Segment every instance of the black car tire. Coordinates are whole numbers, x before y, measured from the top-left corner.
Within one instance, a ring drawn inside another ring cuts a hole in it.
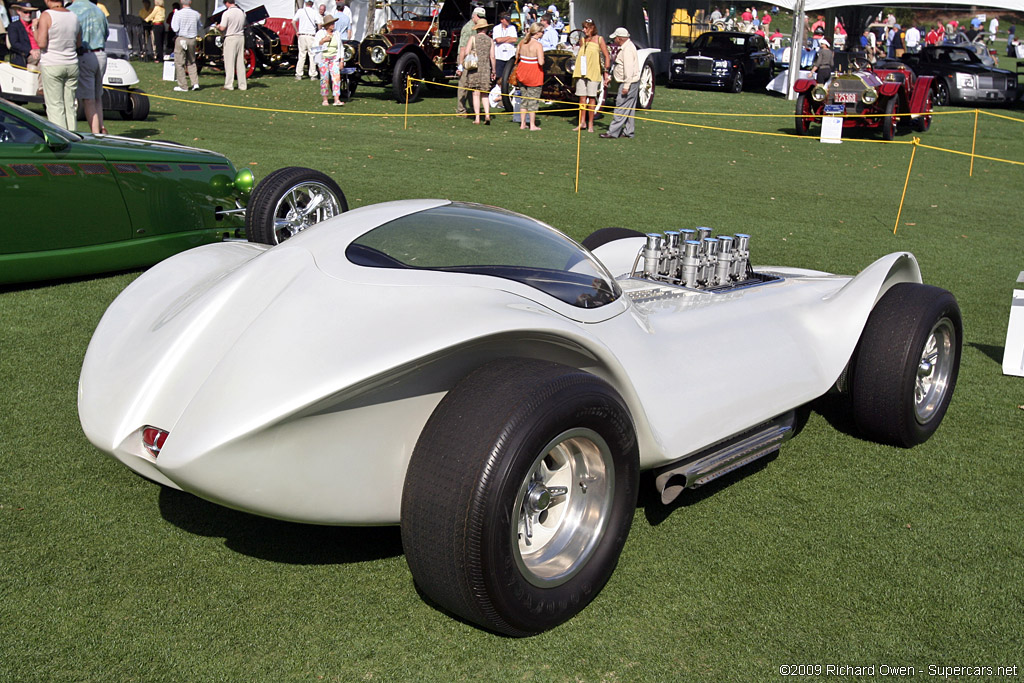
[[[652,108],[656,87],[656,80],[655,69],[653,61],[649,59],[645,61],[641,71],[638,88],[637,109],[649,110]]]
[[[515,60],[509,60],[505,67],[504,71],[500,76],[501,100],[504,108],[506,112],[513,112],[513,107],[511,92],[512,89],[509,84],[515,65]]]
[[[398,58],[393,73],[393,93],[396,100],[399,104],[404,104],[406,100],[406,91],[407,77],[418,79],[422,78],[423,71],[418,55],[412,52],[408,52]],[[408,98],[409,102],[417,101],[423,82],[413,82]]]
[[[729,91],[735,94],[743,92],[744,82],[744,73],[742,67],[738,67],[735,71],[733,78],[729,86]]]
[[[337,215],[348,210],[345,195],[334,180],[322,172],[302,167],[285,167],[272,172],[255,187],[248,202],[245,221],[247,239],[252,242],[270,245],[276,245],[313,224],[329,217],[323,214]],[[321,197],[313,215],[305,213],[315,196]],[[333,202],[329,207],[319,208],[324,201]]]
[[[913,128],[918,132],[926,132],[929,130],[932,118],[933,104],[933,95],[930,90],[926,97],[925,103],[920,114],[916,119],[912,119]]]
[[[895,96],[886,101],[885,110],[882,120],[882,136],[884,140],[891,141],[895,139],[896,132],[898,125],[898,120],[896,116],[897,99]]]
[[[340,94],[343,99],[348,100],[354,97],[358,83],[358,78],[355,74],[341,75],[341,90]]]
[[[622,239],[637,237],[643,237],[644,233],[634,230],[622,227],[605,227],[597,230],[586,237],[581,243],[582,246],[591,251],[605,244]]]
[[[949,87],[943,80],[943,76],[937,76],[934,82],[933,90],[934,94],[934,106],[948,106],[951,102]]]
[[[801,93],[796,97],[795,118],[795,129],[797,135],[808,135],[810,126],[811,120],[808,116],[811,112],[810,100],[806,93]]]
[[[127,93],[125,108],[119,111],[119,115],[123,120],[140,121],[146,120],[150,112],[150,102],[148,97],[144,94],[140,92],[131,91]]]
[[[596,597],[613,572],[628,533],[637,500],[638,450],[634,428],[626,405],[612,386],[594,375],[557,363],[525,358],[504,358],[486,364],[465,377],[443,398],[427,422],[415,446],[406,475],[401,507],[401,535],[406,558],[417,587],[440,607],[482,627],[511,636],[532,635],[554,627],[573,617]]]
[[[893,286],[883,295],[870,314],[854,354],[851,366],[850,388],[854,418],[859,429],[868,437],[879,442],[909,448],[925,441],[935,432],[945,415],[957,381],[963,337],[960,309],[953,295],[941,288],[913,283],[901,283]]]

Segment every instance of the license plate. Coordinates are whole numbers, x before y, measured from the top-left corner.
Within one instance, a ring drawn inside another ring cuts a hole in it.
[[[856,93],[851,93],[839,92],[834,94],[833,100],[837,103],[856,103],[857,99]]]

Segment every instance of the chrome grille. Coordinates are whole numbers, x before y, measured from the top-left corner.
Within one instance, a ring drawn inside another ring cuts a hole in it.
[[[687,73],[708,74],[712,74],[713,59],[706,57],[685,57],[685,70]]]

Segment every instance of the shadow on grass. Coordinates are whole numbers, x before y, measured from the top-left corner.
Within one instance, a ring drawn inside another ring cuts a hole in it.
[[[159,507],[161,515],[165,520],[190,533],[211,537],[223,537],[227,547],[242,554],[276,562],[299,565],[321,565],[354,563],[399,556],[402,552],[399,527],[339,527],[302,524],[269,519],[229,509],[174,489],[162,487],[159,496]]]
[[[999,346],[986,344],[981,344],[972,342],[968,342],[968,345],[974,348],[982,353],[996,363],[1001,366],[1005,350],[1003,346]]]

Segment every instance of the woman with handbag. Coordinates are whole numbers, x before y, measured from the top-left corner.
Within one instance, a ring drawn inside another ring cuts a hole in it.
[[[530,26],[524,39],[517,47],[516,57],[517,63],[515,74],[521,87],[520,112],[522,130],[527,130],[527,117],[529,121],[529,130],[534,131],[541,130],[536,124],[536,113],[538,109],[544,78],[543,68],[544,60],[544,51],[539,39],[543,32],[543,28],[539,23],[535,23]]]
[[[475,124],[481,124],[480,112],[482,98],[485,115],[484,125],[490,125],[490,102],[486,91],[490,90],[494,72],[495,62],[494,42],[486,32],[494,25],[488,23],[476,24],[476,35],[472,37],[466,45],[460,57],[461,62],[468,73],[466,84],[468,88],[472,90]]]
[[[591,19],[586,19],[583,23],[584,39],[579,50],[573,72],[573,76],[576,81],[576,93],[579,98],[580,110],[578,126],[573,131],[580,131],[586,125],[587,132],[594,132],[593,124],[595,112],[594,106],[603,80],[603,72],[609,70],[611,66],[610,54],[602,36],[598,34],[595,22]]]

